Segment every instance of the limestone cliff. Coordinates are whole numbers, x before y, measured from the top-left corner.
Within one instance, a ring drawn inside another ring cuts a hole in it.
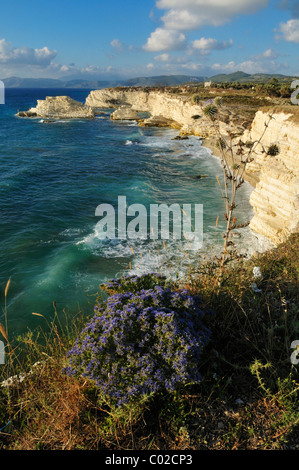
[[[74,100],[67,96],[57,96],[53,97],[48,97],[44,100],[37,100],[37,106],[26,111],[22,112],[18,112],[18,117],[39,117],[47,119],[51,118],[54,119],[85,118],[93,118],[95,114],[93,110],[90,107],[86,106],[79,102]]]
[[[295,109],[290,107],[289,111],[282,112],[279,108],[275,110],[261,110],[257,112],[250,131],[246,131],[242,137],[243,141],[258,141],[267,123],[267,127],[260,144],[256,148],[253,156],[255,160],[247,165],[247,173],[258,181],[254,190],[251,195],[250,202],[253,207],[255,214],[249,225],[252,230],[265,236],[276,245],[285,240],[292,233],[299,231],[299,122],[294,116]],[[272,155],[268,148],[274,144],[280,153]],[[270,122],[268,116],[272,116]]]
[[[123,107],[138,112],[145,112],[150,113],[150,118],[139,121],[141,126],[167,126],[179,129],[181,134],[188,135],[197,135],[201,137],[206,137],[212,135],[212,131],[210,122],[206,117],[202,115],[200,107],[192,102],[189,98],[183,95],[176,96],[176,95],[159,89],[125,88],[110,88],[91,91],[86,100],[86,105],[94,109],[113,108],[118,108]],[[231,129],[232,123],[227,123],[224,119],[221,123],[221,132],[226,133]],[[234,128],[234,131],[240,131],[240,129]]]

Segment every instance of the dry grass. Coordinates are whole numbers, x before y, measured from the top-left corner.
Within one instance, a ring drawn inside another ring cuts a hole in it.
[[[290,114],[292,115],[287,119],[298,124],[299,122],[299,106],[289,104],[291,105],[283,104],[285,105],[270,106],[262,107],[261,110],[262,111],[269,113],[275,114],[279,113]]]

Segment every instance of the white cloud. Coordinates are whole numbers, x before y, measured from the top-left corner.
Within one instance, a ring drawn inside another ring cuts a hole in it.
[[[210,68],[216,72],[221,72],[228,73],[232,72],[241,71],[251,74],[260,73],[277,73],[281,70],[284,69],[284,70],[288,68],[288,64],[282,64],[278,63],[274,60],[259,60],[252,59],[238,63],[231,61],[226,64],[215,63]]]
[[[177,50],[182,50],[186,45],[186,37],[183,32],[200,29],[201,27],[209,25],[218,26],[228,22],[236,15],[253,13],[259,9],[268,6],[269,0],[192,0],[159,0],[155,3],[157,8],[167,10],[162,18],[163,26],[158,28],[151,34],[143,48],[150,52]],[[206,50],[202,47],[202,51]]]
[[[221,41],[221,42],[215,39],[211,38],[206,38],[202,37],[201,39],[192,41],[191,45],[194,49],[200,51],[201,55],[205,55],[209,54],[212,50],[221,50],[226,49],[232,46],[233,42],[231,38],[228,42],[224,41]]]
[[[262,58],[275,58],[279,55],[271,48],[268,48],[270,49],[265,50],[261,55]]]
[[[0,63],[8,64],[21,65],[46,66],[50,64],[52,60],[56,57],[58,51],[50,50],[47,46],[40,49],[35,49],[24,46],[19,48],[12,47],[11,43],[7,42],[4,38],[0,40]]]
[[[110,43],[110,45],[114,48],[117,53],[122,53],[128,50],[132,50],[132,46],[128,46],[124,43],[119,40],[120,39],[114,38]]]
[[[151,35],[148,39],[147,43],[143,47],[144,50],[151,52],[165,51],[178,50],[184,49],[186,46],[186,36],[182,33],[178,32],[174,30],[168,30],[161,28],[157,28]]]
[[[121,49],[123,48],[123,44],[119,39],[115,38],[116,39],[113,39],[110,43],[111,46],[116,49]]]
[[[160,9],[164,9],[168,10],[162,18],[166,29],[184,30],[184,31],[197,29],[203,26],[209,25],[218,26],[229,21],[236,15],[253,13],[259,9],[267,6],[270,0],[208,0],[160,0],[156,2],[156,7]]]
[[[158,62],[167,62],[171,61],[171,58],[169,54],[165,53],[159,55],[154,57],[154,60]]]
[[[280,23],[279,27],[278,32],[282,34],[282,36],[277,35],[278,40],[279,39],[281,38],[286,41],[289,42],[299,43],[299,19],[292,19],[284,23]]]

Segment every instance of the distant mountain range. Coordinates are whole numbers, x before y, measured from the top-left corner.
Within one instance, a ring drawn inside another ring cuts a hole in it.
[[[66,80],[39,78],[25,78],[13,77],[2,79],[6,88],[63,88],[68,89],[72,88],[85,89],[99,89],[108,87],[125,86],[174,86],[184,84],[193,84],[207,81],[211,81],[215,83],[227,82],[231,83],[236,82],[245,83],[243,82],[261,83],[265,83],[275,77],[280,82],[291,82],[295,77],[278,74],[255,74],[251,75],[240,71],[229,74],[219,74],[211,77],[180,75],[166,75],[147,77],[139,77],[126,80],[105,81],[97,80],[84,80],[80,79]]]
[[[209,78],[210,81],[217,83],[228,82],[232,83],[235,82],[244,83],[248,82],[253,83],[265,83],[269,81],[275,77],[279,82],[288,82],[292,81],[296,77],[288,76],[280,74],[266,74],[260,73],[252,74],[248,74],[240,71],[229,74],[221,74],[215,75]]]
[[[170,75],[172,76],[163,75],[161,76],[132,78],[128,80],[116,80],[112,81],[90,80],[75,79],[66,81],[57,79],[52,79],[42,78],[38,79],[13,77],[2,79],[6,88],[70,88],[93,89],[109,87],[122,86],[172,86],[192,82],[203,82],[206,77],[196,77],[184,75]]]
[[[6,88],[77,88],[90,89],[103,88],[109,86],[111,82],[107,81],[90,80],[79,80],[81,79],[64,81],[65,80],[42,78],[27,78],[12,77],[8,78],[2,79]]]

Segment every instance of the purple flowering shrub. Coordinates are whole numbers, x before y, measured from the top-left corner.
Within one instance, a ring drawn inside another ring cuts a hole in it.
[[[210,333],[203,323],[203,318],[206,312],[201,308],[201,302],[198,297],[189,295],[187,291],[175,292],[168,287],[164,278],[152,274],[141,277],[128,277],[112,281],[105,286],[114,292],[104,302],[95,304],[95,314],[79,335],[72,349],[68,352],[69,364],[65,371],[68,375],[83,376],[94,381],[104,394],[109,396],[113,403],[121,405],[133,399],[161,391],[176,391],[183,385],[200,382],[201,377],[199,371],[200,357],[203,348],[208,341]],[[130,286],[132,291],[123,291]]]
[[[147,273],[139,276],[135,275],[129,276],[131,275],[123,276],[118,279],[113,279],[106,283],[101,285],[102,289],[110,295],[116,293],[137,292],[143,289],[151,289],[158,285],[162,287],[169,287],[170,289],[170,284],[167,280],[165,276],[157,273]]]

